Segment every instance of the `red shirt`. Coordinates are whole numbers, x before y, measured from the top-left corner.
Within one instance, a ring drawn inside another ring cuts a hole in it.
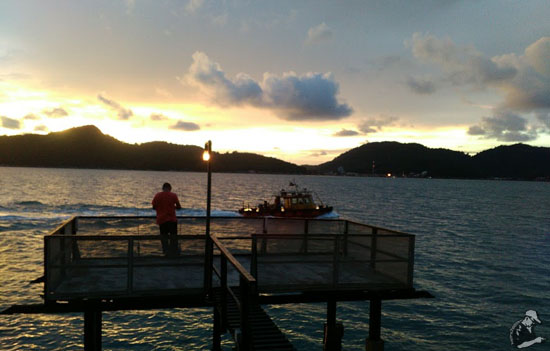
[[[181,208],[179,200],[176,194],[169,191],[163,191],[158,193],[157,193],[152,201],[152,205],[155,210],[157,214],[157,218],[156,223],[161,224],[167,222],[177,222],[176,211],[174,210]]]

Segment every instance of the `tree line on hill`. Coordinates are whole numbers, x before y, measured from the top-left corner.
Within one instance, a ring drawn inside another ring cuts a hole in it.
[[[369,143],[345,152],[331,161],[318,166],[316,171],[325,172],[337,170],[362,174],[385,174],[389,173],[399,176],[428,176],[440,178],[492,178],[525,179],[550,178],[550,148],[529,146],[524,144],[518,144],[507,146],[501,146],[481,152],[473,156],[461,152],[444,149],[431,149],[419,144],[412,143],[408,144],[393,142],[379,142],[375,143]]]
[[[377,175],[390,173],[397,176],[428,176],[442,178],[475,178],[550,179],[550,148],[537,147],[521,144],[497,147],[471,156],[464,153],[445,149],[431,149],[419,144],[406,144],[394,142],[378,142],[363,145],[345,152],[331,161],[315,166],[301,166],[270,157],[249,153],[214,153],[213,172],[247,172],[297,174],[354,174]],[[44,135],[31,134],[14,136],[0,136],[0,166],[125,169],[168,171],[205,171],[205,165],[202,156],[203,149],[197,146],[172,144],[164,142],[151,142],[140,144],[128,144],[104,134],[94,126],[84,126]]]
[[[0,165],[10,166],[76,168],[129,169],[137,170],[176,171],[204,171],[206,166],[202,158],[203,149],[197,146],[189,145],[178,145],[165,142],[150,142],[137,145],[125,143],[102,133],[96,126],[84,126],[44,135],[32,134],[0,137]],[[291,174],[305,173],[305,169],[297,165],[273,158],[254,154],[233,152],[235,153],[213,153],[216,162],[212,162],[213,171],[224,172],[240,172],[285,173]]]

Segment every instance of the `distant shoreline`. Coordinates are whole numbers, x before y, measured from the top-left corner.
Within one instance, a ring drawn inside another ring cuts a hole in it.
[[[399,176],[395,175],[389,176],[382,174],[357,174],[353,175],[345,174],[340,175],[336,174],[310,173],[284,173],[262,172],[222,171],[216,171],[213,173],[224,174],[238,174],[247,175],[254,174],[265,175],[312,176],[331,177],[354,178],[376,178],[399,179],[421,179],[428,180],[432,179],[437,180],[476,180],[499,181],[516,181],[539,182],[550,182],[550,177],[542,177],[533,179],[511,178],[496,177],[488,178],[444,177],[415,177]],[[108,168],[67,167],[24,166],[14,165],[4,165],[0,164],[0,168],[27,168],[64,170],[89,170],[112,171],[127,171],[150,172],[166,172],[189,173],[206,173],[206,170],[202,171],[188,170],[165,170],[143,169]]]

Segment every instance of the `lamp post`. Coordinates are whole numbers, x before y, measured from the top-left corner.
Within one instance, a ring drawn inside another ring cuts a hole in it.
[[[203,154],[203,159],[206,163],[207,167],[207,193],[206,216],[205,241],[205,254],[204,277],[204,291],[205,295],[210,295],[212,282],[212,272],[213,250],[213,243],[210,236],[210,227],[211,205],[211,161],[212,155],[211,146],[212,144],[210,140],[206,142]]]

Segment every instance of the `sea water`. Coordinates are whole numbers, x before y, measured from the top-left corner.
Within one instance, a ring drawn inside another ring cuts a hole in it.
[[[256,205],[288,185],[291,180],[316,192],[325,203],[333,206],[340,217],[416,234],[414,283],[417,289],[430,291],[436,298],[400,301],[385,301],[382,305],[382,336],[387,350],[509,350],[508,329],[530,309],[536,310],[544,323],[536,328],[537,336],[550,337],[550,183],[531,182],[270,175],[213,173],[212,200],[213,215],[235,215],[242,203]],[[206,173],[20,168],[0,168],[0,309],[16,304],[41,303],[42,285],[28,283],[43,274],[43,236],[71,215],[154,215],[149,202],[164,182],[170,182],[182,203],[181,215],[203,215],[206,204]],[[212,309],[193,309],[103,312],[103,350],[205,350],[211,347]],[[83,314],[47,315],[0,315],[0,350],[81,350],[83,346]],[[326,310],[326,304],[297,304],[266,307],[271,315],[298,350],[321,350]],[[337,317],[344,325],[343,349],[348,350],[364,350],[364,341],[368,334],[369,302],[338,303]],[[223,350],[231,350],[232,342],[226,338],[223,342]],[[548,343],[532,349],[546,349]]]

